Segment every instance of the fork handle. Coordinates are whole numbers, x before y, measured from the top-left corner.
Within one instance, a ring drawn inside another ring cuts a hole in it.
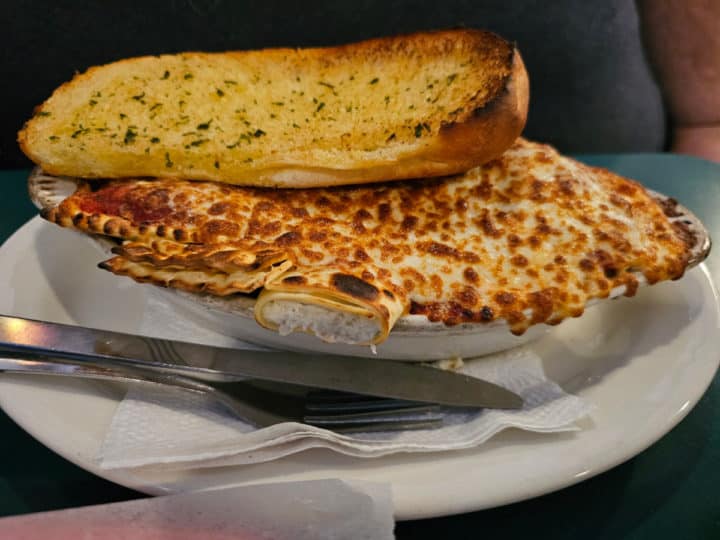
[[[74,377],[122,382],[140,383],[159,386],[174,386],[198,393],[205,393],[211,390],[208,386],[198,381],[174,375],[165,375],[152,372],[129,368],[121,368],[101,366],[85,363],[79,364],[63,360],[55,360],[16,358],[4,352],[0,360],[0,372]]]
[[[0,355],[0,372],[37,375],[46,375],[83,378],[150,385],[157,387],[175,387],[198,394],[211,396],[237,416],[257,427],[263,427],[298,419],[286,418],[271,410],[255,404],[239,392],[235,392],[233,396],[209,384],[179,375],[162,373],[151,370],[124,366],[110,367],[84,363],[74,363],[70,360],[18,357],[3,351]],[[244,383],[235,381],[234,385],[241,387]]]

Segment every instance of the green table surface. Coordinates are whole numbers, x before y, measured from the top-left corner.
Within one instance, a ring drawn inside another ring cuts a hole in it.
[[[637,539],[641,538],[720,539],[720,386],[717,376],[703,398],[682,422],[647,450],[614,469],[569,488],[537,498],[494,509],[447,517],[397,523],[396,538],[471,538],[480,537],[509,539],[535,537],[561,539],[585,538]],[[5,415],[0,412],[0,516],[6,516],[133,499],[144,495],[107,482],[71,464],[34,440]],[[619,173],[639,180],[649,187],[678,199],[702,219],[715,239],[720,237],[720,165],[689,157],[663,154],[581,156],[582,161],[607,167]],[[0,242],[4,240],[36,213],[26,196],[27,170],[0,171]],[[720,250],[714,250],[707,262],[715,282],[720,283]]]

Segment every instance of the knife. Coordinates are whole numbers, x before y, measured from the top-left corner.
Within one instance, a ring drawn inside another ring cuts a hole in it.
[[[402,362],[372,358],[358,358],[335,355],[307,354],[282,351],[266,351],[223,348],[29,319],[0,315],[0,350],[36,356],[63,358],[97,364],[117,364],[172,373],[210,382],[224,382],[255,379],[391,398],[433,403],[452,406],[517,409],[522,407],[523,401],[518,395],[493,383],[458,373]]]

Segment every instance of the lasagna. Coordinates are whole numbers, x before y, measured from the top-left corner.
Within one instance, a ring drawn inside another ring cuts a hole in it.
[[[416,313],[444,325],[481,324],[503,319],[515,335],[538,323],[556,324],[566,318],[580,316],[591,300],[606,297],[619,288],[632,297],[640,283],[680,278],[690,264],[696,239],[687,224],[670,218],[671,210],[636,182],[561,156],[551,147],[520,139],[499,158],[457,176],[373,185],[290,190],[235,186],[203,181],[143,178],[80,182],[76,192],[57,206],[42,210],[43,217],[59,225],[118,239],[112,258],[99,264],[102,268],[140,282],[218,296],[255,295],[255,319],[262,326],[282,332],[308,331],[327,341],[375,345],[386,339],[399,317]]]

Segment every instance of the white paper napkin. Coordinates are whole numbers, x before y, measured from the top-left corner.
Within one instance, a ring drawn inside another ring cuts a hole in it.
[[[320,447],[356,457],[374,457],[400,452],[428,452],[464,449],[481,444],[500,431],[510,427],[537,432],[556,432],[577,430],[575,422],[589,413],[592,407],[585,400],[566,393],[554,382],[545,378],[540,358],[528,346],[465,362],[459,371],[494,382],[520,394],[525,402],[525,408],[517,411],[490,410],[454,412],[446,413],[443,427],[427,430],[342,435],[297,423],[285,423],[261,429],[256,429],[232,415],[221,405],[204,397],[178,390],[131,388],[119,406],[108,430],[98,458],[99,465],[105,469],[128,468],[152,465],[168,468],[186,468],[258,463],[280,458],[306,449]],[[201,335],[186,321],[174,331],[181,332],[178,336],[167,330],[151,328],[154,309],[164,309],[159,300],[150,301],[143,332],[175,339]],[[200,340],[225,345],[230,338],[212,336],[205,331]]]
[[[55,540],[152,540],[178,538],[185,540],[227,539],[318,540],[356,539],[361,540],[391,540],[394,536],[393,504],[390,485],[328,479],[324,480],[274,483],[177,494],[131,501],[19,516],[0,519],[0,537],[15,540],[34,540],[40,538],[51,538]]]

